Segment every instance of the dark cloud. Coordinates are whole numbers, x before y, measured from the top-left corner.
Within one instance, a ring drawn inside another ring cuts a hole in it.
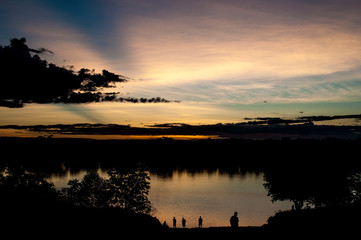
[[[249,121],[245,124],[256,125],[270,124],[268,125],[275,124],[291,124],[310,123],[320,121],[340,120],[343,119],[361,119],[361,114],[356,114],[358,115],[345,115],[325,116],[308,116],[300,117],[293,119],[288,119],[272,117],[266,117],[250,118],[246,118],[244,119]]]
[[[53,64],[41,59],[38,54],[47,53],[54,54],[51,50],[44,48],[32,49],[27,46],[25,38],[19,39],[15,38],[10,40],[10,46],[0,46],[0,63],[1,69],[0,92],[0,106],[15,108],[23,107],[25,103],[82,103],[112,101],[140,103],[151,102],[169,102],[162,98],[124,98],[118,97],[119,92],[110,92],[106,93],[99,91],[110,88],[114,88],[116,83],[127,82],[127,78],[123,76],[104,70],[101,74],[84,68],[77,72]]]
[[[323,139],[327,138],[350,139],[359,139],[361,132],[361,126],[351,126],[313,125],[296,122],[298,124],[286,124],[283,122],[268,124],[262,123],[256,124],[251,122],[249,123],[236,123],[204,125],[192,125],[181,123],[170,123],[150,125],[142,127],[133,127],[129,125],[107,124],[91,124],[87,123],[81,124],[67,124],[45,125],[32,125],[28,126],[22,125],[10,125],[0,126],[0,129],[11,129],[24,130],[39,133],[68,135],[69,136],[76,134],[87,135],[91,138],[97,135],[137,135],[160,136],[170,135],[174,136],[181,135],[195,135],[212,137],[217,136],[223,138],[262,139],[281,139],[286,138],[295,139],[299,138],[304,139]],[[335,116],[335,119],[355,118],[360,119],[361,115],[344,115],[340,116]],[[277,120],[273,118],[262,118],[265,119],[272,119],[273,122]],[[321,118],[316,116],[311,119]],[[85,116],[84,117],[89,118],[92,116]],[[89,114],[85,112],[80,114]],[[261,122],[267,120],[258,120]]]
[[[50,50],[45,48],[40,48],[38,49],[29,49],[30,52],[39,53],[37,54],[48,53],[53,54],[55,53]]]

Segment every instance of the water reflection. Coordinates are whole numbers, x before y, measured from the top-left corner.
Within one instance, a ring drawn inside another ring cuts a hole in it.
[[[155,216],[162,222],[166,221],[170,227],[174,216],[180,224],[182,218],[187,219],[187,227],[198,227],[198,219],[201,215],[203,219],[203,227],[218,226],[229,226],[229,219],[234,211],[238,211],[240,220],[239,226],[257,226],[265,224],[269,216],[273,215],[275,211],[283,209],[290,209],[291,205],[290,202],[277,202],[272,204],[263,185],[263,174],[250,173],[235,175],[231,175],[217,171],[213,172],[203,171],[197,173],[177,170],[172,172],[172,177],[165,178],[156,174],[151,174],[151,189],[149,197],[156,210]]]
[[[149,198],[155,211],[154,216],[158,218],[162,224],[165,220],[170,227],[174,216],[178,221],[178,225],[181,226],[181,218],[187,219],[187,227],[198,227],[198,219],[201,215],[203,219],[203,227],[218,226],[229,226],[229,219],[235,210],[239,213],[240,226],[257,226],[265,224],[268,218],[277,211],[291,208],[291,203],[287,201],[272,203],[270,197],[267,196],[267,192],[263,186],[263,174],[259,172],[249,172],[238,169],[231,173],[228,173],[219,169],[190,171],[183,169],[178,169],[166,172],[156,171],[149,171],[150,178],[150,187]],[[52,174],[49,180],[55,184],[58,188],[66,187],[68,181],[75,178],[82,179],[87,172],[86,170],[81,170],[74,174],[69,170],[62,174]],[[107,178],[107,171],[100,168],[96,171],[104,178]]]

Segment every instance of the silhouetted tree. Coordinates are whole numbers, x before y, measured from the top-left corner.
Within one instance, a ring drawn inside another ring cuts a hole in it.
[[[70,180],[68,184],[71,187],[62,189],[62,191],[67,201],[68,202],[77,206],[84,207],[100,208],[109,207],[111,203],[112,196],[112,192],[110,190],[110,186],[108,181],[99,176],[100,175],[96,172],[93,171],[86,174],[83,178],[81,182],[78,179]]]
[[[277,201],[285,201],[287,200],[293,202],[296,210],[300,210],[304,205],[312,196],[310,189],[310,184],[312,184],[305,175],[296,174],[292,171],[275,171],[269,171],[264,174],[264,187],[268,192],[268,196],[272,196],[271,197],[272,202]]]
[[[137,213],[142,213],[149,214],[152,209],[151,204],[148,198],[149,189],[150,189],[149,177],[147,173],[140,169],[131,170],[117,169],[113,169],[108,172],[110,179],[105,179],[99,176],[97,172],[88,172],[81,181],[76,179],[68,182],[69,188],[62,189],[63,196],[65,197],[66,201],[77,206],[84,207],[102,208],[107,207],[118,207],[124,209],[130,210]]]
[[[113,169],[108,172],[110,178],[109,180],[111,184],[114,195],[113,204],[122,208],[129,209],[135,212],[140,213],[144,213],[149,214],[152,210],[150,201],[149,201],[148,197],[150,186],[149,182],[150,178],[148,174],[144,170],[137,168],[132,171],[127,171],[123,169]]]
[[[333,206],[346,204],[350,196],[350,192],[347,181],[347,172],[345,171],[324,167],[325,168],[309,167],[309,168],[300,166],[297,168],[288,168],[286,167],[265,172],[264,177],[264,187],[268,192],[268,196],[271,196],[273,202],[278,200],[283,201],[288,200],[294,203],[295,210],[300,210],[306,203],[311,204],[317,207],[326,206]]]
[[[313,196],[309,202],[314,205],[319,207],[340,206],[349,204],[350,194],[350,190],[348,185],[348,181],[347,181],[349,173],[345,171],[341,169],[327,169],[324,171],[320,171],[314,180],[313,191]]]
[[[7,169],[4,174],[0,174],[0,203],[1,207],[9,208],[13,207],[17,208],[32,207],[44,207],[49,206],[53,204],[57,204],[59,200],[57,191],[52,183],[47,182],[45,175],[27,173],[21,169]]]

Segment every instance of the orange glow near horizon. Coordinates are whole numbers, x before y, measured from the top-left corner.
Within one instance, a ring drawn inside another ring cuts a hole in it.
[[[177,140],[191,140],[212,139],[221,139],[223,138],[216,135],[166,135],[162,134],[158,135],[116,135],[94,134],[60,134],[42,133],[23,130],[13,129],[0,129],[0,137],[22,137],[29,138],[44,137],[46,138],[50,136],[53,138],[77,138],[101,140],[154,140],[167,138]]]

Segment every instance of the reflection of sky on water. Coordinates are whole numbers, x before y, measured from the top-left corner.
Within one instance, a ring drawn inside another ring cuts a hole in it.
[[[248,173],[241,175],[236,175],[222,174],[217,171],[210,173],[206,171],[202,172],[192,173],[185,171],[174,171],[171,177],[163,177],[154,173],[150,173],[151,181],[151,187],[149,195],[150,200],[153,206],[157,210],[152,214],[159,219],[162,224],[165,220],[170,227],[174,216],[177,220],[177,226],[181,228],[181,220],[183,216],[187,221],[187,227],[197,227],[199,215],[203,217],[203,227],[218,226],[228,226],[230,218],[234,211],[239,211],[240,226],[257,226],[265,224],[268,218],[273,215],[276,211],[291,208],[291,202],[280,202],[272,203],[263,186],[263,174]],[[82,179],[87,172],[83,170],[75,173],[68,172],[67,174],[60,176],[54,175],[48,180],[54,183],[57,188],[67,187],[68,181],[74,179]],[[99,175],[107,179],[108,175],[105,171],[98,169]]]
[[[68,170],[63,174],[59,175],[54,173],[49,177],[48,181],[53,183],[57,189],[61,189],[63,188],[70,187],[67,185],[70,180],[78,179],[80,181],[82,180],[84,176],[88,173],[88,171],[84,169],[80,169],[82,170],[71,172],[73,171]],[[99,168],[97,171],[98,174],[103,178],[104,178],[108,179],[109,177],[106,171]]]
[[[156,209],[155,216],[163,223],[165,220],[170,227],[174,216],[177,220],[177,226],[181,227],[181,220],[183,216],[187,221],[187,227],[197,227],[199,215],[203,217],[203,227],[218,226],[228,226],[230,217],[232,216],[234,211],[238,211],[241,226],[252,226],[265,224],[269,216],[273,215],[277,211],[283,209],[288,209],[292,206],[290,202],[277,202],[273,204],[267,196],[267,193],[263,186],[263,176],[249,173],[243,176],[238,175],[231,177],[227,174],[201,172],[199,173],[180,172],[176,171],[171,178],[164,178],[151,174],[151,184],[150,199],[153,205]]]

